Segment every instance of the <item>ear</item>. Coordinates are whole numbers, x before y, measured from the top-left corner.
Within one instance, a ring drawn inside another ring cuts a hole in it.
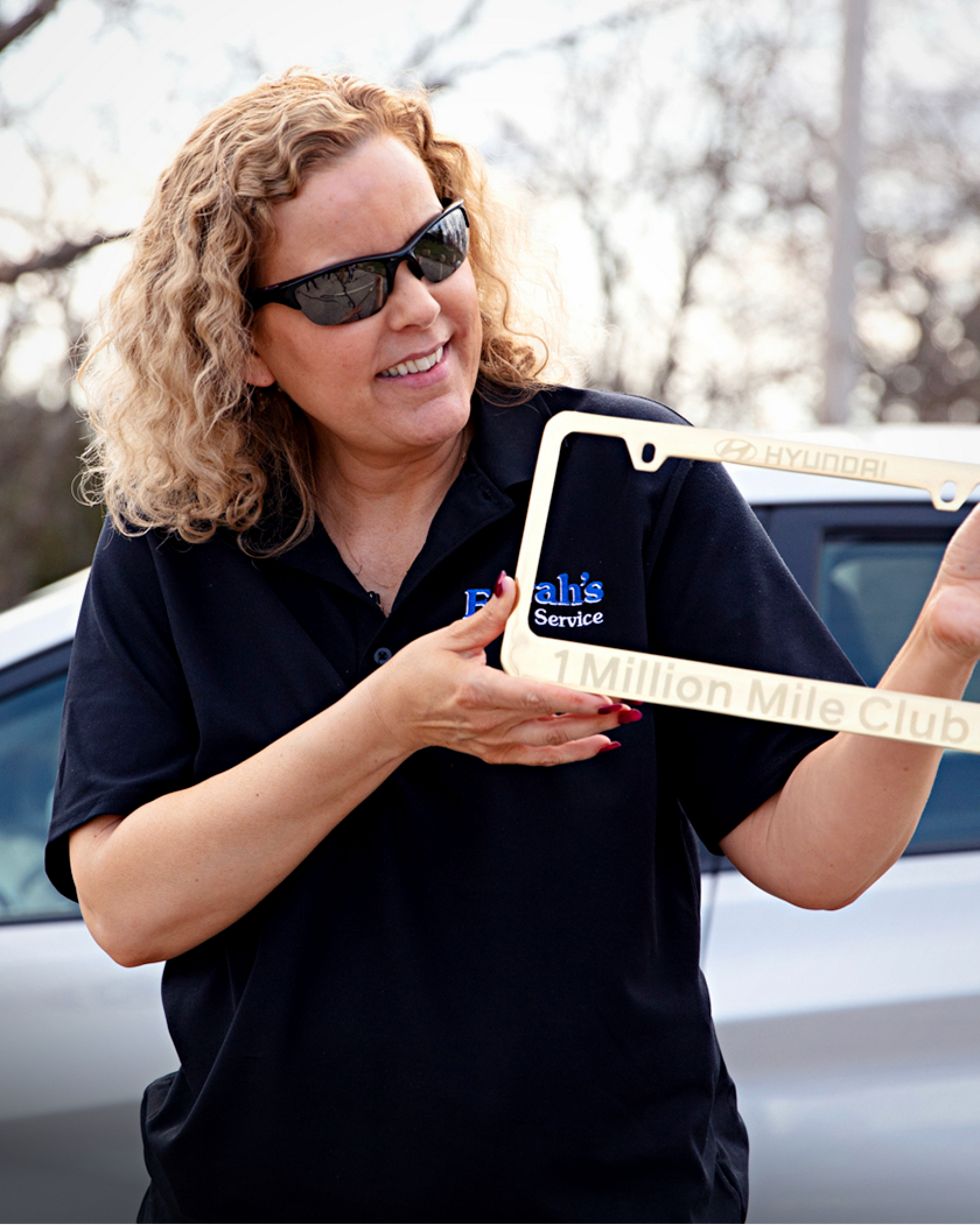
[[[276,382],[276,378],[261,356],[253,349],[246,360],[245,371],[245,381],[256,387],[270,387]]]

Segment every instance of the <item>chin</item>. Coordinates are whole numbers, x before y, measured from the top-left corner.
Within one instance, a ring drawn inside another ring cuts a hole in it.
[[[457,394],[443,397],[422,407],[415,418],[416,435],[422,445],[435,445],[452,440],[467,427],[470,416],[470,395]]]

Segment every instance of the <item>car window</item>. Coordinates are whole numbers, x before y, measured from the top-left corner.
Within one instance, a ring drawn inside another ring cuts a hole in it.
[[[59,727],[65,687],[64,674],[33,683],[0,698],[0,923],[77,915],[78,906],[61,896],[48,881],[43,870],[43,856],[51,809],[52,793],[57,767]]]
[[[817,609],[866,682],[876,684],[908,634],[937,571],[945,544],[940,540],[888,539],[854,536],[838,538],[825,537],[821,551],[816,594]],[[909,850],[916,851],[950,849],[980,845],[980,755],[946,751],[929,803]],[[980,675],[975,676],[965,696],[968,701],[980,702]]]

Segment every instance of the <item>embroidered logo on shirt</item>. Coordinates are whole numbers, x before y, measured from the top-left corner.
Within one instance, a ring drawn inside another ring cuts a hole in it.
[[[579,573],[578,581],[571,581],[568,572],[559,574],[554,581],[539,581],[534,588],[533,601],[536,606],[533,612],[533,623],[538,626],[561,627],[584,626],[603,623],[604,612],[593,607],[604,600],[605,592],[603,581],[592,579],[589,571]],[[493,592],[485,588],[472,588],[465,591],[464,617],[470,616],[486,604]],[[569,609],[574,611],[558,613],[557,609]]]

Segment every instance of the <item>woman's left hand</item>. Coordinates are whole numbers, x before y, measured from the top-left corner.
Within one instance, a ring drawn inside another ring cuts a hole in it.
[[[959,527],[948,545],[937,577],[923,610],[920,621],[931,642],[955,659],[973,665],[980,656],[980,506],[977,506]]]

